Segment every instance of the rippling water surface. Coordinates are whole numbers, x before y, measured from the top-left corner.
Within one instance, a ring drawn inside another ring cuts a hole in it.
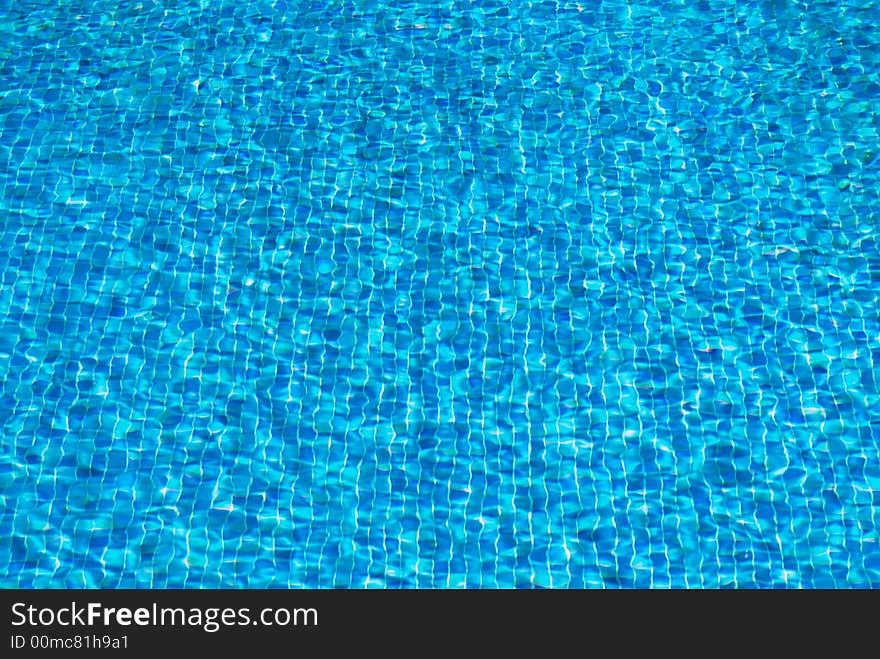
[[[472,587],[880,587],[880,30],[880,4],[872,1],[430,2],[70,1],[1,0],[0,5],[0,243],[0,577],[4,586],[201,587],[233,586]]]

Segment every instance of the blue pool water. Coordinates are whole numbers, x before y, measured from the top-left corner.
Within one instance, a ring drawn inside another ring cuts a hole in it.
[[[2,0],[0,4],[0,245],[0,585],[28,587],[880,587],[880,18],[880,3],[872,1],[450,1]]]

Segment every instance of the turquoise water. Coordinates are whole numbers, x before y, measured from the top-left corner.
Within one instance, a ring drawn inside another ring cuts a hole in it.
[[[0,244],[0,569],[0,585],[28,587],[880,587],[880,23],[880,3],[869,1],[432,2],[68,1],[1,0],[0,5]]]

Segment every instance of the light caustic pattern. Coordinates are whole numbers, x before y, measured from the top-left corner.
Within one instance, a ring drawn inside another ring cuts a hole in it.
[[[864,0],[832,2],[753,1],[331,2],[3,0],[0,4],[0,243],[0,573],[3,586],[202,587],[231,586],[472,587],[880,587],[880,181],[880,4]]]

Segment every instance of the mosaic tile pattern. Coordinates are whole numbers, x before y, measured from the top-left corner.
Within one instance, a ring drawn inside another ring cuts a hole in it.
[[[0,244],[0,542],[0,585],[29,587],[865,587],[880,586],[880,35],[880,4],[871,0],[815,1],[379,1],[1,0],[0,5]]]

